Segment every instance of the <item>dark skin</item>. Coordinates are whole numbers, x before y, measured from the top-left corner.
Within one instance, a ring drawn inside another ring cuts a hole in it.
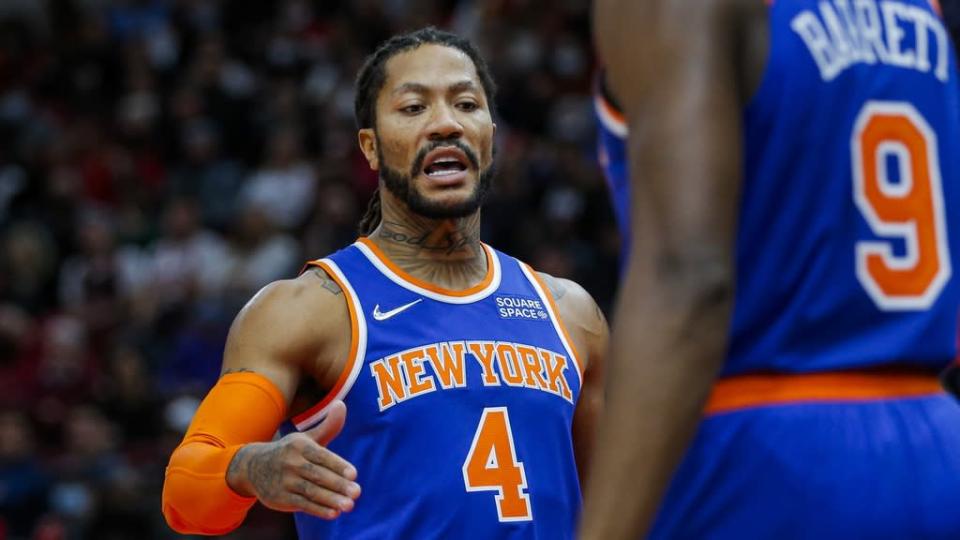
[[[319,388],[332,388],[346,364],[350,346],[350,320],[345,296],[336,282],[319,269],[311,269],[295,279],[273,282],[257,294],[238,315],[229,334],[222,372],[250,370],[268,377],[281,391],[289,404],[300,403],[307,382]],[[455,49],[427,44],[395,56],[386,63],[387,77],[376,104],[377,128],[359,130],[359,145],[374,171],[385,165],[408,172],[418,151],[435,138],[458,139],[478,156],[481,169],[491,166],[494,128],[484,93],[471,60]],[[326,421],[308,432],[291,434],[273,442],[247,444],[236,453],[227,473],[227,484],[240,495],[255,496],[269,508],[287,511],[305,511],[328,520],[352,509],[360,491],[356,468],[324,447],[342,427],[346,411],[342,402],[336,402]],[[488,262],[479,241],[480,210],[460,218],[437,220],[418,215],[387,189],[381,189],[382,223],[369,237],[396,265],[414,277],[444,289],[468,289],[485,279]],[[543,275],[556,296],[561,315],[584,362],[584,382],[574,419],[574,446],[581,474],[585,474],[592,446],[593,423],[602,408],[603,357],[607,344],[607,324],[590,295],[574,282]],[[432,182],[424,173],[411,178],[411,186],[434,205],[457,204],[472,194],[479,180],[479,170],[472,169],[458,182]]]
[[[768,52],[766,6],[757,0],[598,0],[595,5],[595,32],[613,92],[625,110],[629,128],[630,170],[635,172],[631,183],[632,241],[629,269],[624,281],[611,342],[611,360],[606,407],[599,426],[596,461],[586,488],[581,539],[641,539],[649,530],[665,490],[698,425],[705,401],[724,358],[734,290],[734,244],[742,170],[741,108],[759,85]],[[635,50],[641,42],[645,53],[639,58]]]

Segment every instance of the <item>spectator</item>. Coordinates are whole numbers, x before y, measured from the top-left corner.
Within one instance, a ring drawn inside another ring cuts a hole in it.
[[[29,222],[20,222],[11,226],[3,237],[0,252],[0,273],[5,275],[5,289],[0,294],[34,312],[41,312],[53,305],[53,300],[50,295],[53,275],[56,270],[57,254],[48,231],[38,224]]]
[[[0,412],[0,525],[0,531],[4,531],[11,537],[28,537],[37,521],[47,510],[46,501],[50,480],[36,453],[36,445],[32,427],[24,411],[4,410]]]
[[[161,311],[179,309],[193,299],[215,296],[221,292],[225,283],[227,268],[226,264],[227,246],[218,234],[202,227],[197,204],[194,199],[180,198],[170,202],[164,213],[164,232],[154,245],[149,271],[150,282],[145,285],[149,288],[149,293],[159,304]]]
[[[77,231],[79,252],[66,260],[61,268],[59,283],[59,299],[63,307],[82,317],[91,331],[99,333],[115,329],[125,313],[124,299],[136,289],[145,277],[144,258],[140,250],[130,245],[117,247],[113,225],[105,217],[92,215],[82,221]]]
[[[271,133],[267,143],[267,155],[262,166],[249,180],[241,196],[243,204],[261,209],[273,225],[292,231],[304,222],[312,208],[316,186],[316,179],[312,166],[304,160],[298,131],[290,126],[283,126]]]
[[[241,210],[236,220],[228,273],[229,277],[229,287],[232,294],[241,298],[248,298],[259,289],[271,281],[291,275],[301,266],[303,261],[297,241],[288,234],[277,230],[277,225],[269,218],[265,209],[249,201],[246,207]]]
[[[190,197],[197,200],[201,209],[204,224],[220,232],[226,231],[234,217],[236,196],[240,189],[243,170],[240,164],[221,155],[221,144],[219,131],[213,123],[205,119],[196,119],[188,122],[182,131],[181,140],[184,159],[172,175],[171,186],[174,195]]]

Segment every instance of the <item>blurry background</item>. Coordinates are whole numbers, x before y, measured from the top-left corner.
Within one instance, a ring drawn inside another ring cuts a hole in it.
[[[229,322],[246,300],[267,281],[294,276],[305,259],[320,257],[355,240],[355,227],[377,182],[358,151],[352,113],[354,75],[366,55],[391,34],[433,24],[474,39],[481,46],[499,84],[497,181],[484,213],[483,240],[543,271],[580,281],[607,310],[616,280],[618,240],[594,153],[594,131],[589,91],[593,68],[587,2],[572,0],[314,0],[0,0],[0,538],[165,538],[173,536],[162,521],[159,500],[163,469],[201,397],[216,379]],[[235,538],[293,538],[291,518],[257,509]]]

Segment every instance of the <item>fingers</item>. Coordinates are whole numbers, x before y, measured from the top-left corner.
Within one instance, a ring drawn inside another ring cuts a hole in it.
[[[306,461],[299,471],[301,477],[288,487],[291,503],[301,510],[315,515],[324,519],[334,519],[339,516],[341,512],[351,512],[355,505],[354,501],[360,494],[360,486],[354,482],[350,481],[330,470]]]
[[[351,464],[336,454],[324,447],[317,445],[311,445],[303,450],[303,457],[309,462],[329,470],[339,475],[348,480],[352,481],[357,478],[357,471]]]
[[[315,484],[305,479],[301,479],[292,486],[290,490],[292,494],[301,496],[314,504],[332,509],[339,512],[348,512],[354,509],[354,499],[342,495],[324,487]]]
[[[319,444],[325,446],[337,436],[341,431],[344,425],[346,416],[346,407],[342,400],[336,400],[331,405],[326,417],[317,425],[304,433]]]
[[[360,485],[332,471],[309,462],[304,463],[299,472],[302,477],[313,484],[350,499],[351,501],[356,499],[360,496],[361,490]]]
[[[278,493],[272,501],[261,500],[269,507],[283,511],[303,511],[324,519],[336,519],[341,513],[353,511],[355,504],[354,500],[360,495],[360,486],[332,472],[311,463],[305,463],[296,470],[288,470],[282,493]]]
[[[341,512],[339,510],[318,504],[299,494],[290,494],[290,507],[282,510],[291,511],[302,511],[326,520],[332,520],[338,518]]]

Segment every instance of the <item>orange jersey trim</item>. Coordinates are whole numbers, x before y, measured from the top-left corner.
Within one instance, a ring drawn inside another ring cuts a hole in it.
[[[422,289],[439,294],[452,297],[465,297],[482,292],[491,284],[494,278],[494,264],[492,252],[487,246],[483,245],[487,264],[487,273],[481,282],[467,289],[459,290],[446,289],[427,282],[410,275],[391,260],[387,256],[374,242],[367,237],[362,237],[357,240],[363,244],[388,268],[398,277]]]
[[[521,262],[531,276],[536,280],[543,292],[544,296],[549,304],[554,314],[559,329],[570,348],[570,350],[574,357],[572,360],[576,364],[576,368],[580,377],[580,383],[582,387],[584,374],[580,355],[575,344],[567,330],[559,311],[552,293],[538,273],[525,263]]]
[[[604,112],[609,115],[612,119],[621,124],[626,125],[626,119],[622,112],[611,104],[607,98],[601,94],[598,97],[598,105],[603,108]]]
[[[938,378],[932,374],[909,372],[877,372],[855,371],[800,374],[772,374],[742,375],[719,379],[715,385],[705,407],[705,414],[710,415],[763,406],[805,403],[844,402],[913,397],[936,394],[943,391]]]
[[[320,268],[340,287],[345,296],[351,323],[351,342],[347,360],[336,382],[319,403],[292,418],[294,425],[298,425],[308,420],[314,415],[329,405],[343,388],[354,369],[354,364],[358,361],[357,356],[359,346],[360,330],[359,316],[354,305],[354,299],[350,291],[351,290],[325,262],[318,260],[306,263],[307,267],[311,266]]]
[[[607,129],[619,137],[624,138],[628,135],[628,126],[625,117],[622,112],[613,105],[602,92],[597,92],[594,97],[594,104],[598,117]]]

